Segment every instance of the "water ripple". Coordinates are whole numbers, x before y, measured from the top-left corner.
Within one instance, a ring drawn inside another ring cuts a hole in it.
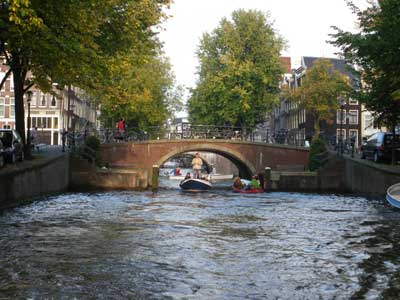
[[[167,189],[158,193],[144,192],[75,193],[57,196],[0,214],[0,299],[238,299],[397,299],[400,289],[400,213],[386,206],[382,202],[340,195],[318,195],[291,193],[276,193],[249,195],[238,195],[225,190],[219,190],[204,194],[185,194],[173,189]]]

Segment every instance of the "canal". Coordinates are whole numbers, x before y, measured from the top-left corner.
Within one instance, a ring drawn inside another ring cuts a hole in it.
[[[386,206],[383,202],[357,197],[334,195],[313,195],[290,193],[271,193],[251,195],[238,195],[225,190],[217,190],[203,194],[185,194],[174,188],[166,188],[154,194],[150,192],[114,192],[66,194],[52,197],[18,208],[0,213],[0,299],[241,299],[397,299],[400,292],[400,213]]]

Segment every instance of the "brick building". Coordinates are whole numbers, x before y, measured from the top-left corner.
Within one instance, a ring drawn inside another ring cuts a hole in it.
[[[95,106],[90,101],[86,100],[85,94],[82,90],[73,87],[62,90],[58,90],[55,85],[54,90],[55,94],[45,93],[34,87],[29,90],[32,91],[30,110],[31,122],[31,127],[37,127],[37,132],[38,142],[53,145],[61,144],[61,130],[70,127],[74,127],[77,131],[86,126],[97,127],[98,113]],[[4,87],[0,91],[0,128],[8,128],[15,129],[15,115],[13,79],[12,74],[6,79]],[[0,64],[0,82],[4,77],[9,67],[4,64]],[[27,94],[24,95],[25,103],[25,127],[27,128],[28,109],[27,104]]]
[[[304,145],[304,140],[311,140],[314,132],[314,117],[303,108],[299,107],[297,103],[281,97],[280,104],[276,107],[273,113],[275,135],[279,137],[283,137],[281,142],[298,145]],[[321,122],[321,133],[327,141],[333,143],[337,142],[341,132],[344,140],[348,140],[349,138],[354,136],[358,146],[361,142],[361,106],[356,100],[350,99],[342,99],[346,102],[338,109],[332,122]],[[294,89],[301,86],[302,79],[306,76],[307,69],[313,66],[318,57],[302,57],[300,66],[292,70],[290,75],[285,75],[283,84],[287,84],[290,88]],[[329,58],[329,60],[336,70],[347,76],[354,88],[358,87],[358,79],[350,70],[345,61],[341,59]]]

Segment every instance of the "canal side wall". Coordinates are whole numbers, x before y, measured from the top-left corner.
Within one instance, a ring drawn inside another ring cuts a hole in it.
[[[306,192],[316,192],[325,193],[329,192],[338,193],[345,193],[350,192],[345,181],[345,162],[342,158],[334,157],[333,155],[325,166],[316,172],[302,171],[271,171],[271,180],[270,189],[274,191]]]
[[[71,169],[70,174],[70,189],[75,191],[98,190],[143,190],[148,188],[148,172],[145,170],[139,170],[115,168],[109,169],[97,169],[97,167],[86,160],[71,155],[70,160]]]
[[[347,187],[350,190],[354,193],[372,196],[379,196],[377,197],[385,196],[388,188],[392,185],[400,182],[400,169],[386,164],[379,164],[364,160],[354,159],[347,157],[345,159],[345,179]]]
[[[44,158],[39,158],[9,166],[0,171],[0,209],[17,206],[34,198],[61,192],[68,190],[69,184],[69,163],[68,154],[63,153],[55,156]]]
[[[316,172],[304,172],[272,171],[271,175],[270,190],[275,191],[305,192],[336,193],[353,194],[381,198],[385,196],[388,188],[392,185],[400,182],[400,168],[391,166],[387,164],[378,164],[373,162],[345,156],[343,157],[332,155],[326,165]]]

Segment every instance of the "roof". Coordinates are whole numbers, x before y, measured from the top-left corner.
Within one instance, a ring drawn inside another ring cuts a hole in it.
[[[349,77],[354,84],[354,81],[358,81],[358,76],[356,76],[356,74],[352,72],[352,66],[346,63],[347,62],[343,59],[333,58],[313,57],[308,57],[304,56],[303,58],[302,56],[302,65],[307,68],[308,68],[312,67],[316,60],[321,58],[329,60],[332,65],[333,65],[334,69]]]
[[[283,69],[285,74],[287,74],[291,73],[291,58],[289,57],[280,57],[280,59],[281,65]]]

